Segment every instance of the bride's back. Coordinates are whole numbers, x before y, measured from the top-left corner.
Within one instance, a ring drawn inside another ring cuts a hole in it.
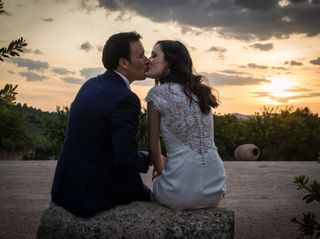
[[[169,131],[182,143],[201,155],[206,154],[209,149],[215,147],[214,141],[213,122],[213,116],[211,113],[205,114],[202,113],[199,106],[197,97],[193,95],[194,100],[190,102],[189,98],[183,91],[183,87],[177,83],[164,83],[164,84],[155,86],[150,92],[147,97],[147,101],[152,100],[155,106],[161,115],[161,121],[162,127]]]

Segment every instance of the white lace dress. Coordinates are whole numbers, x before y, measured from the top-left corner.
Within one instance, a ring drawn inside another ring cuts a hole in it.
[[[211,113],[206,115],[202,113],[197,103],[190,103],[189,99],[184,93],[181,85],[174,83],[166,83],[154,87],[150,90],[146,98],[147,103],[152,101],[154,105],[160,114],[160,133],[165,145],[167,153],[167,164],[161,175],[154,180],[153,185],[153,195],[157,202],[164,205],[175,208],[195,208],[212,207],[217,206],[226,188],[225,184],[226,178],[225,169],[214,142],[213,121],[213,117]]]

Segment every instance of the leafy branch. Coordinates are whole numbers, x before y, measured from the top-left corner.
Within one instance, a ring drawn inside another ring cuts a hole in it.
[[[320,202],[320,183],[319,183],[316,181],[314,181],[310,184],[308,184],[309,178],[304,176],[305,175],[300,175],[302,176],[295,177],[294,183],[298,186],[297,190],[299,190],[303,188],[310,193],[306,195],[303,197],[303,201],[304,199],[306,203],[310,203],[315,200],[319,202]]]
[[[0,50],[0,61],[4,62],[4,58],[8,58],[10,56],[12,57],[19,56],[19,53],[17,52],[23,52],[22,48],[28,45],[27,44],[24,38],[22,37],[17,40],[15,40],[11,41],[11,42],[7,48],[6,47],[2,47]],[[4,6],[2,0],[0,0],[0,15],[4,13],[5,13]]]
[[[3,9],[3,4],[2,0],[0,0],[0,15],[4,13],[5,11]]]
[[[301,221],[295,217],[291,218],[291,222],[299,225],[299,231],[303,232],[303,234],[312,237],[314,234],[317,238],[320,237],[320,225],[317,221],[314,212],[308,212],[307,214],[303,213],[303,217]],[[297,190],[304,189],[308,192],[303,198],[303,199],[306,203],[310,203],[314,201],[320,202],[320,185],[317,181],[313,181],[313,182],[308,184],[309,178],[302,175],[301,176],[295,177],[294,182],[297,186]]]
[[[13,40],[9,45],[8,48],[4,47],[3,46],[0,50],[0,60],[3,61],[4,61],[4,57],[8,58],[10,54],[11,57],[19,56],[19,53],[17,52],[23,52],[22,48],[28,45],[27,44],[25,40],[22,36],[21,38],[17,40]]]
[[[15,104],[16,96],[17,92],[15,92],[15,91],[18,86],[18,85],[13,86],[12,84],[6,84],[4,88],[2,89],[0,89],[0,104],[4,103],[7,104]]]
[[[294,216],[291,220],[291,222],[299,225],[299,231],[303,232],[305,236],[306,235],[312,237],[315,233],[316,238],[320,237],[320,225],[316,220],[315,214],[312,212],[308,212],[307,214],[303,213],[303,216],[302,221],[299,220],[295,217]]]

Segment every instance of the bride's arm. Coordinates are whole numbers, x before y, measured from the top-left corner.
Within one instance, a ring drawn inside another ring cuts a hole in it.
[[[158,174],[162,174],[161,173],[164,168],[164,164],[161,156],[160,137],[160,115],[159,113],[154,106],[152,101],[151,101],[147,103],[148,121],[148,136],[149,154],[151,161],[155,168]]]

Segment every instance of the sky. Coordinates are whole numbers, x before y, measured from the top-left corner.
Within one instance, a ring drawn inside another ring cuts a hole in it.
[[[223,114],[230,113],[253,114],[260,111],[263,106],[272,107],[309,107],[313,113],[320,113],[320,0],[156,0],[19,0],[3,0],[5,14],[0,15],[0,48],[21,37],[25,38],[28,45],[19,57],[11,58],[0,64],[0,89],[7,83],[18,84],[17,102],[47,111],[55,111],[57,106],[70,106],[78,90],[87,79],[105,71],[101,61],[102,49],[105,42],[112,34],[128,31],[136,31],[143,36],[142,42],[148,58],[157,40],[170,39],[182,41],[189,50],[197,73],[205,76],[220,101],[220,105],[214,112]],[[153,79],[132,83],[132,89],[140,98],[144,107],[144,99],[149,89],[155,85]]]

